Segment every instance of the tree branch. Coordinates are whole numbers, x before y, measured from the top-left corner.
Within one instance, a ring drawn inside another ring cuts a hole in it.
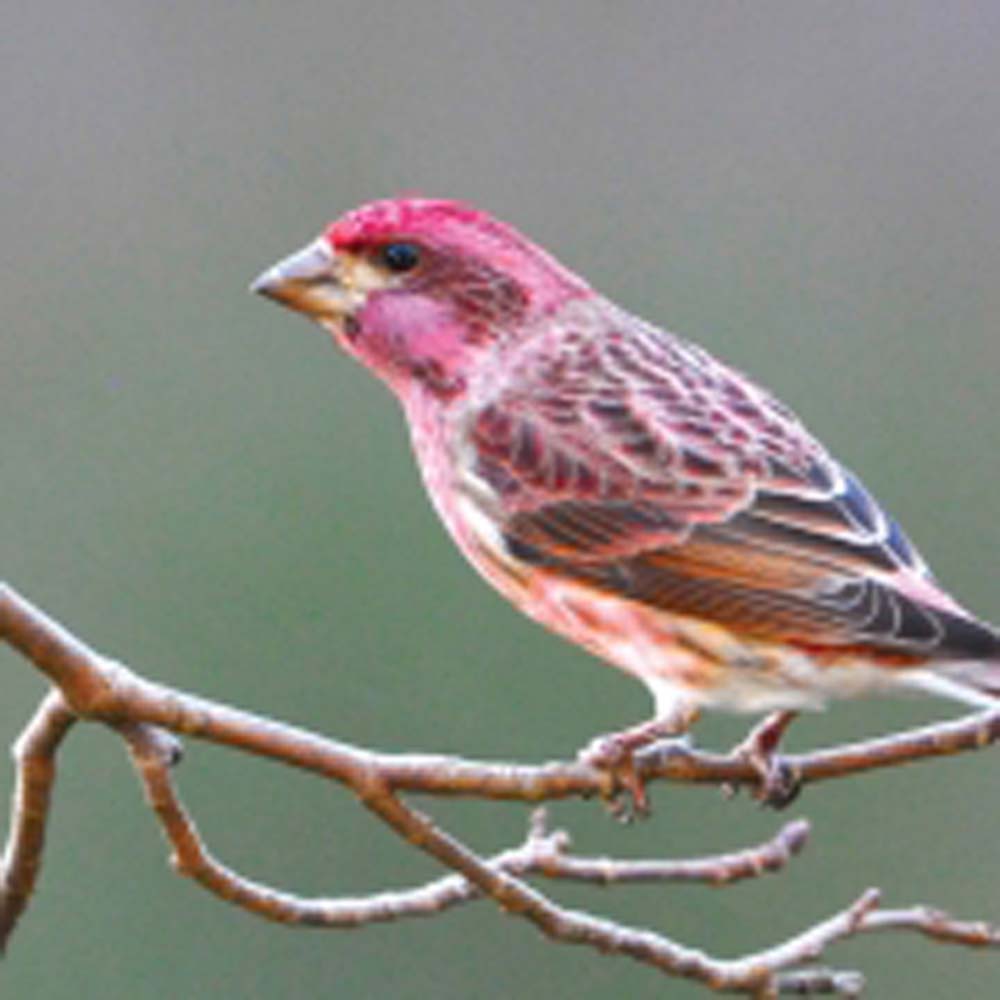
[[[52,789],[56,777],[55,754],[63,739],[76,720],[74,715],[69,711],[59,690],[54,688],[46,696],[14,745],[12,753],[16,770],[10,832],[0,864],[0,954],[4,950],[9,936],[33,893],[40,870]]]
[[[719,960],[655,934],[561,907],[523,880],[529,875],[607,885],[641,881],[696,881],[721,885],[782,868],[805,843],[809,827],[802,821],[788,824],[769,842],[731,854],[681,861],[573,857],[567,833],[549,830],[539,812],[523,845],[483,859],[399,797],[403,792],[538,802],[569,797],[614,796],[614,775],[576,761],[531,766],[469,761],[447,756],[380,754],[147,681],[124,666],[98,654],[8,587],[0,584],[0,637],[32,662],[54,685],[15,745],[17,776],[9,835],[0,870],[0,944],[5,943],[26,906],[37,881],[58,748],[77,718],[105,723],[124,739],[153,811],[171,847],[174,868],[223,899],[273,921],[339,928],[433,913],[484,896],[533,923],[552,939],[631,957],[671,975],[695,979],[715,990],[767,997],[781,993],[858,995],[864,983],[857,973],[797,966],[814,961],[830,944],[856,934],[890,929],[916,931],[937,941],[970,946],[1000,946],[1000,934],[987,923],[961,923],[930,907],[880,910],[878,890],[868,890],[851,906],[778,946],[735,960]],[[212,857],[178,796],[170,769],[180,758],[180,745],[174,734],[185,735],[267,757],[345,784],[367,808],[409,842],[455,873],[416,888],[355,898],[305,899],[244,878]],[[1000,738],[1000,712],[990,712],[865,742],[787,757],[782,764],[802,784],[987,746]],[[712,754],[672,744],[648,748],[637,756],[637,771],[643,780],[755,787],[761,773],[740,753]]]

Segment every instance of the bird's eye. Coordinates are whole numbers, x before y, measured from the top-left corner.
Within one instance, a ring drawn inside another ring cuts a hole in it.
[[[414,269],[420,261],[420,249],[412,243],[401,242],[387,244],[381,251],[381,261],[391,271],[398,273],[406,272]]]

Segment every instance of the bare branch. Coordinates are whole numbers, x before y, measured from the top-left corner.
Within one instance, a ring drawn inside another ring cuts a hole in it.
[[[859,930],[867,931],[888,930],[912,930],[917,931],[934,940],[973,947],[997,947],[1000,943],[1000,930],[987,922],[958,922],[942,911],[927,906],[917,906],[905,909],[875,911],[866,915]]]
[[[121,719],[152,724],[178,733],[251,752],[352,785],[364,785],[371,777],[396,791],[534,801],[613,794],[614,778],[604,771],[576,762],[558,762],[537,766],[474,762],[448,756],[379,754],[151,682],[88,647],[7,586],[0,584],[0,636],[49,676],[78,716],[113,723]],[[842,777],[863,771],[985,748],[1000,739],[1000,711],[991,711],[854,744],[783,757],[783,762],[802,784]],[[760,774],[741,754],[715,754],[668,742],[640,751],[636,764],[642,780],[723,785],[756,785]]]
[[[0,954],[4,949],[11,933],[34,891],[40,869],[52,788],[56,777],[55,754],[63,739],[76,720],[58,690],[52,690],[43,700],[13,747],[16,775],[12,806],[12,822],[0,865]]]
[[[174,867],[219,897],[274,921],[338,928],[433,913],[483,895],[534,924],[554,941],[589,945],[606,953],[624,955],[672,975],[694,979],[713,989],[762,997],[790,994],[859,995],[864,983],[857,973],[808,967],[833,943],[856,934],[886,930],[916,931],[936,941],[971,946],[1000,946],[1000,931],[984,923],[963,923],[928,907],[882,911],[877,890],[868,890],[851,906],[779,945],[735,960],[719,960],[659,935],[561,907],[523,880],[529,874],[606,884],[642,881],[698,881],[722,884],[780,869],[803,845],[809,830],[804,822],[789,823],[768,843],[730,854],[687,861],[624,860],[571,856],[566,833],[549,831],[538,812],[523,845],[483,859],[399,797],[402,792],[529,801],[614,794],[615,779],[610,773],[576,762],[531,766],[475,762],[445,756],[389,755],[375,753],[150,682],[92,650],[9,588],[0,584],[0,637],[24,654],[54,685],[16,745],[17,779],[10,832],[0,871],[0,942],[9,936],[37,881],[58,748],[76,717],[101,722],[124,738],[150,804],[171,847]],[[345,784],[368,809],[410,843],[451,869],[454,874],[406,891],[377,893],[360,898],[307,899],[246,879],[211,857],[178,795],[169,769],[181,756],[174,732],[264,756]],[[782,764],[796,781],[806,783],[990,745],[1000,737],[1000,711],[851,745],[784,758]],[[673,744],[645,749],[636,759],[640,778],[692,783],[757,786],[762,770],[743,752],[709,754]]]
[[[223,865],[209,852],[179,798],[169,771],[178,758],[174,747],[161,744],[165,733],[150,726],[122,726],[135,767],[146,791],[147,799],[173,849],[171,864],[178,873],[192,878],[217,897],[275,922],[331,927],[352,927],[438,913],[457,904],[477,899],[482,894],[462,876],[452,875],[410,890],[378,893],[359,898],[307,898],[275,890],[240,875]],[[746,850],[695,860],[665,861],[617,861],[569,856],[570,836],[564,831],[547,829],[544,809],[534,811],[528,835],[522,846],[497,854],[483,862],[493,869],[515,875],[537,873],[547,877],[601,883],[640,881],[696,881],[721,885],[779,870],[804,847],[810,829],[804,820],[789,822],[770,840]]]
[[[138,774],[146,790],[147,798],[173,851],[170,863],[179,874],[189,877],[220,898],[274,922],[322,927],[354,927],[413,916],[428,916],[479,897],[477,890],[461,876],[447,876],[412,890],[374,893],[360,898],[307,898],[279,891],[241,876],[213,858],[180,800],[169,771],[175,759],[163,753],[157,739],[163,731],[149,726],[129,726],[124,733]],[[499,854],[485,862],[497,870],[524,873],[539,869],[546,859],[562,851],[569,842],[565,832],[549,832],[535,821],[523,846]]]
[[[534,869],[549,877],[574,880],[603,885],[639,882],[695,882],[718,886],[726,885],[783,869],[792,857],[802,850],[809,836],[809,823],[803,819],[786,823],[772,839],[756,846],[726,854],[689,860],[640,860],[624,861],[619,859],[574,857],[560,851],[539,857]]]
[[[782,756],[782,761],[794,780],[807,784],[959,753],[985,749],[1000,740],[1000,710],[990,710],[882,737],[841,746]],[[647,781],[659,779],[684,783],[754,785],[758,779],[753,768],[732,754],[713,754],[674,743],[655,745],[642,752],[638,764],[641,775]]]

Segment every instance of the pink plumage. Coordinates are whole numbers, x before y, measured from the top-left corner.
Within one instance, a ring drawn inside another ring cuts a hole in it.
[[[777,399],[700,348],[626,313],[512,228],[466,204],[404,197],[365,205],[333,223],[315,243],[261,276],[254,288],[320,321],[344,348],[386,381],[403,404],[427,490],[455,541],[475,567],[522,611],[642,680],[654,694],[659,720],[680,729],[701,706],[751,712],[819,707],[831,698],[913,686],[978,703],[989,702],[1000,677],[1000,636],[944,593],[898,525]]]

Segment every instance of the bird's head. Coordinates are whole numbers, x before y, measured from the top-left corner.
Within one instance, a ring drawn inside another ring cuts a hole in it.
[[[252,289],[310,317],[330,331],[343,348],[370,367],[402,395],[421,385],[446,398],[460,391],[481,356],[515,340],[537,318],[551,312],[570,299],[589,294],[589,286],[512,228],[463,203],[408,197],[368,203],[333,222],[315,241],[263,273],[252,285]]]

